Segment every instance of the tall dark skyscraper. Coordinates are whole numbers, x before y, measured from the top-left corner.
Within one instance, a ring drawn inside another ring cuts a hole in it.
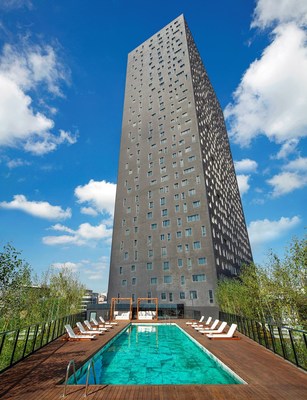
[[[135,302],[138,297],[158,297],[160,303],[184,304],[186,310],[192,309],[212,313],[216,307],[215,292],[218,276],[236,276],[242,264],[252,262],[252,255],[226,129],[222,111],[186,22],[182,14],[156,34],[128,54],[128,60],[117,188],[108,297],[132,297]]]

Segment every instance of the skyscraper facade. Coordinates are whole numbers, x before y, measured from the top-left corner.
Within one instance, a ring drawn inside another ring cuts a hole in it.
[[[130,53],[128,59],[117,188],[108,293],[108,297],[132,297],[135,302],[140,297],[158,297],[160,303],[184,304],[185,308],[204,312],[217,307],[215,296],[217,281],[220,276],[235,276],[239,273],[241,265],[252,261],[252,255],[226,129],[222,111],[184,17],[181,15]]]

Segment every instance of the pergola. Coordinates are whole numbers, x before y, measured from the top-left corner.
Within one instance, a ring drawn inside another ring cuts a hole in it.
[[[129,320],[133,319],[132,318],[132,298],[121,298],[115,297],[117,298],[113,298],[112,297],[111,302],[110,319],[113,320],[115,316],[116,307],[116,303],[118,304],[119,302],[123,300],[126,301],[128,300],[129,304]]]
[[[155,318],[154,318],[151,320],[157,321],[158,319],[158,298],[138,298],[137,301],[137,319],[139,319],[140,304],[145,301],[153,301],[155,304]]]

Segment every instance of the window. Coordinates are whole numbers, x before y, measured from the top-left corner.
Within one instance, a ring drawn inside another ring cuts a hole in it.
[[[165,235],[163,234],[160,235],[160,239],[161,241],[165,240]]]
[[[147,270],[152,270],[153,268],[152,262],[148,262],[147,265]]]
[[[213,292],[213,290],[209,290],[208,293],[209,299],[209,303],[214,303]]]
[[[165,227],[171,226],[170,225],[170,220],[163,220],[162,222],[162,226]]]
[[[152,212],[148,212],[147,215],[147,219],[152,219],[153,215],[153,213]]]
[[[152,201],[148,203],[148,208],[151,209],[154,207],[154,203]]]
[[[206,228],[207,227],[203,226],[201,228],[201,233],[203,237],[206,236]]]
[[[200,219],[200,218],[199,214],[193,214],[195,215],[191,215],[187,216],[187,220],[188,222],[192,222],[199,221]]]
[[[178,226],[182,226],[182,219],[181,218],[177,218],[177,224]]]
[[[162,247],[161,250],[161,254],[162,256],[166,256],[167,254],[167,248],[166,247]]]
[[[193,249],[200,249],[201,248],[201,244],[200,241],[196,241],[194,242],[193,243]]]
[[[161,300],[166,300],[166,293],[161,293]]]
[[[135,265],[132,265],[131,268],[131,270],[133,273],[136,269]]]
[[[178,259],[177,262],[177,264],[179,268],[183,267],[183,260],[182,259]]]
[[[192,275],[192,281],[195,282],[199,282],[206,281],[206,278],[205,274],[194,274],[196,275]]]
[[[177,252],[182,252],[182,246],[183,245],[179,244],[177,246]]]
[[[173,294],[171,293],[169,293],[169,301],[172,302],[173,300]]]
[[[202,257],[198,258],[198,265],[206,265],[207,263],[206,257]]]
[[[190,299],[197,299],[197,291],[193,291],[195,290],[191,291],[190,292]]]
[[[176,238],[181,238],[182,236],[182,232],[181,231],[177,231],[176,234]]]
[[[185,252],[189,252],[189,244],[185,244]]]
[[[168,214],[168,210],[167,209],[163,209],[161,212],[162,217],[163,216],[167,216]]]
[[[151,223],[151,229],[153,230],[157,229],[157,223],[153,223],[152,225]]]
[[[136,280],[138,280],[134,277],[133,276],[131,283],[133,284],[131,285],[136,285]]]
[[[171,239],[171,233],[167,233],[167,241],[170,241]]]
[[[192,190],[191,188],[188,192],[188,195],[191,196],[195,195],[196,194],[196,190],[193,188]]]
[[[187,237],[192,236],[192,228],[189,228],[185,229],[185,236]]]
[[[148,252],[148,256],[149,258],[153,257],[153,249],[149,249]]]
[[[180,281],[182,286],[183,285],[185,284],[185,276],[181,276]]]
[[[200,207],[200,203],[201,204],[199,200],[197,201],[195,201],[191,204],[193,204],[193,208],[195,208]]]
[[[157,283],[157,278],[156,277],[152,277],[151,279],[150,277],[150,284],[152,285],[156,285]]]
[[[181,299],[185,299],[185,292],[180,292],[179,298]]]
[[[192,262],[191,258],[188,258],[187,261],[187,265],[188,269],[191,269],[192,267]]]
[[[163,198],[160,198],[160,205],[165,205],[166,202],[165,197],[161,197]]]
[[[123,267],[119,267],[119,274],[122,274],[123,272]]]
[[[169,262],[170,261],[166,261],[164,262],[163,263],[163,270],[169,270],[170,269]]]
[[[180,210],[180,206],[179,205],[175,205],[175,212],[179,212]]]
[[[178,200],[179,198],[179,194],[175,194],[174,196],[174,200]]]
[[[168,275],[165,275],[163,278],[163,282],[166,284],[171,284],[172,282],[172,276]]]
[[[152,244],[152,236],[148,236],[147,239],[147,244],[150,244],[148,245]]]
[[[128,258],[128,252],[125,252],[124,255],[124,259],[127,260]]]
[[[122,280],[122,286],[127,286],[127,280],[123,279],[125,280]]]

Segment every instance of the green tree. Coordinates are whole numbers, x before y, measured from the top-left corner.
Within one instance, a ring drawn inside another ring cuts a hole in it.
[[[21,252],[17,251],[11,244],[6,244],[0,254],[0,326],[1,330],[11,329],[19,325],[20,321],[23,317],[23,312],[26,308],[28,290],[31,285],[31,269],[28,263],[21,258]]]

